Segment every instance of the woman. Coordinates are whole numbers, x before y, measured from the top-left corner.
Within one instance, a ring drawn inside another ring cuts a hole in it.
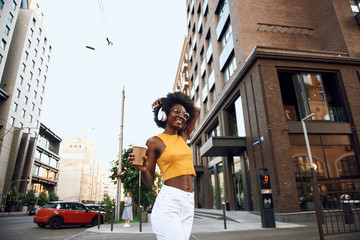
[[[132,193],[130,192],[127,193],[127,198],[125,199],[123,212],[122,217],[125,221],[124,227],[130,227],[130,221],[134,220],[133,219],[132,206]]]
[[[178,92],[173,93],[169,93],[166,98],[162,98],[155,101],[152,105],[156,123],[159,127],[164,128],[164,132],[156,136],[149,138],[146,143],[148,149],[144,158],[143,166],[132,165],[142,172],[142,178],[145,185],[150,186],[154,185],[154,175],[156,163],[158,164],[164,179],[164,184],[157,197],[152,211],[151,218],[152,228],[158,240],[166,239],[177,240],[189,239],[191,232],[194,214],[194,199],[192,177],[196,176],[193,164],[193,156],[191,151],[186,142],[194,128],[197,119],[199,114],[199,109],[194,106],[189,98],[185,94]],[[130,153],[130,161],[131,165],[134,158],[134,154]]]

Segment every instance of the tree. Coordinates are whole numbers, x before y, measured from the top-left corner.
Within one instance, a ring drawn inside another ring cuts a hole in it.
[[[110,199],[110,197],[108,196],[106,196],[101,203],[103,206],[104,204],[105,214],[105,222],[107,222],[111,221],[112,213],[112,208],[115,204],[115,203],[114,199]]]
[[[9,193],[9,194],[6,200],[6,205],[9,209],[10,212],[12,207],[16,207],[20,205],[22,201],[21,202],[21,197],[19,193],[16,188],[15,186]]]
[[[59,199],[59,198],[56,193],[52,192],[50,192],[49,195],[49,201],[58,201]]]
[[[35,194],[35,191],[32,189],[30,189],[24,196],[23,200],[22,201],[23,205],[27,206],[29,210],[35,206],[37,202],[37,198]]]
[[[138,202],[139,188],[139,170],[135,169],[129,162],[129,155],[131,152],[131,147],[123,151],[123,156],[122,165],[121,178],[125,196],[129,192],[131,192],[133,196],[133,201],[137,207]],[[161,188],[162,176],[155,171],[155,184],[150,187],[146,186],[142,181],[141,186],[141,205],[143,205],[145,210],[146,208],[154,203],[157,195],[158,190]],[[115,160],[111,163],[112,165],[111,173],[113,174],[109,177],[116,182],[117,178],[118,160]]]
[[[38,204],[41,208],[42,207],[47,203],[49,202],[49,199],[46,193],[45,192],[41,192],[39,195],[38,200]]]

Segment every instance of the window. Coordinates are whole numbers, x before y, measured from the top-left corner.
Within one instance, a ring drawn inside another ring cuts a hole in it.
[[[33,95],[34,98],[38,97],[37,96],[37,91],[34,90]]]
[[[21,93],[22,92],[18,89],[17,88],[15,95],[18,99],[19,98]]]
[[[349,0],[351,7],[351,8],[354,13],[358,13],[360,10],[360,1],[358,0]]]
[[[33,78],[33,74],[34,73],[30,72],[30,80],[34,79]]]
[[[0,54],[0,65],[2,62],[3,56]]]
[[[27,47],[30,48],[31,46],[31,41],[29,39],[27,42]]]
[[[18,80],[20,85],[24,84],[23,83],[23,77],[21,76],[19,76]]]
[[[18,104],[14,102],[13,107],[13,111],[16,112],[18,107]]]
[[[35,103],[32,102],[31,105],[31,109],[34,110],[35,108]]]
[[[39,81],[40,80],[36,79],[36,84],[37,88],[39,85]]]
[[[11,29],[7,26],[5,26],[4,34],[5,33],[8,37],[10,30]]]
[[[38,108],[38,116],[42,115],[41,114],[41,110],[42,109]]]
[[[25,96],[24,99],[24,104],[27,105],[28,101],[28,97]]]
[[[11,23],[13,19],[13,16],[10,12],[8,16],[8,21]]]
[[[227,120],[228,131],[227,135],[232,136],[246,136],[245,132],[245,128],[243,112],[241,96],[240,95],[226,110],[227,116],[226,114]]]
[[[26,113],[26,110],[22,109],[22,115],[21,113],[22,117],[25,117]]]
[[[25,53],[25,59],[28,60],[29,54],[26,50]]]
[[[36,24],[36,19],[34,17],[32,21],[33,22],[33,26],[37,25]]]
[[[311,184],[310,182],[312,178],[311,172],[311,168],[309,158],[306,156],[301,156],[293,158],[293,163],[296,180],[296,185],[299,197],[304,196],[308,199],[312,199],[312,193]],[[317,179],[324,179],[325,175],[323,165],[321,162],[313,158],[313,161],[314,169]]]
[[[212,89],[210,91],[210,95],[211,103],[214,103],[216,100],[216,95],[215,84]]]
[[[40,98],[40,104],[44,103],[43,102],[43,98],[41,96]]]
[[[15,120],[14,116],[13,118],[12,116],[10,119],[10,123],[13,127],[14,126]]]
[[[221,51],[223,50],[226,45],[226,44],[232,36],[232,28],[230,23],[229,22],[226,26],[224,31],[221,37],[220,41],[220,45]]]
[[[36,67],[35,66],[35,62],[36,61],[32,60],[32,68]]]
[[[37,37],[37,46],[41,45],[40,44],[40,41]]]
[[[34,33],[34,31],[31,27],[30,32],[30,36],[32,37]]]
[[[2,9],[4,4],[4,1],[2,0],[0,0],[0,9]]]
[[[298,121],[314,112],[316,114],[311,118],[314,120],[325,120],[339,122],[348,122],[338,81],[337,75],[334,73],[315,73],[293,72],[278,72],[285,116],[287,121]]]
[[[348,178],[355,177],[357,178],[360,174],[360,170],[359,172],[360,167],[356,159],[355,155],[351,155],[343,158],[337,163],[338,171],[340,178]]]
[[[12,8],[15,10],[17,6],[17,4],[14,0],[12,3]]]
[[[229,59],[227,64],[225,66],[223,72],[224,84],[226,84],[232,75],[236,68],[236,60],[234,54],[232,54],[232,55]]]
[[[30,84],[27,84],[27,90],[29,93],[31,88]]]
[[[22,71],[25,72],[26,70],[26,66],[23,62],[22,67]]]
[[[6,42],[3,38],[0,44],[0,47],[3,49],[5,49],[6,45]]]
[[[42,69],[38,68],[38,73],[39,77],[41,74],[41,70]]]
[[[218,21],[220,20],[223,13],[228,2],[227,0],[221,0],[219,3],[217,13],[218,17]]]
[[[41,37],[42,31],[42,29],[40,27],[38,33]]]
[[[35,48],[34,52],[35,50],[35,57],[37,57],[38,53],[38,52]]]

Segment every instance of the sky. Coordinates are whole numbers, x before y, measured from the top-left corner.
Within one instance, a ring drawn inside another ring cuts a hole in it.
[[[172,90],[181,53],[184,38],[187,33],[186,24],[186,0],[140,0],[134,1],[112,0],[65,0],[61,1],[47,0],[37,0],[45,16],[43,24],[45,31],[52,46],[52,52],[45,94],[41,121],[64,141],[70,137],[85,137],[95,142],[97,147],[97,157],[109,168],[109,162],[118,158],[121,115],[122,90],[125,88],[123,139],[124,149],[133,144],[144,144],[148,138],[162,132],[154,123],[151,105],[157,98],[162,97]],[[108,45],[106,38],[109,38],[113,45]],[[85,47],[90,45],[95,51]]]

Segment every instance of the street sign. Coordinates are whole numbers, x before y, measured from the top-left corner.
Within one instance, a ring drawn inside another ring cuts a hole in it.
[[[8,194],[2,194],[2,199],[6,199],[7,195]]]

